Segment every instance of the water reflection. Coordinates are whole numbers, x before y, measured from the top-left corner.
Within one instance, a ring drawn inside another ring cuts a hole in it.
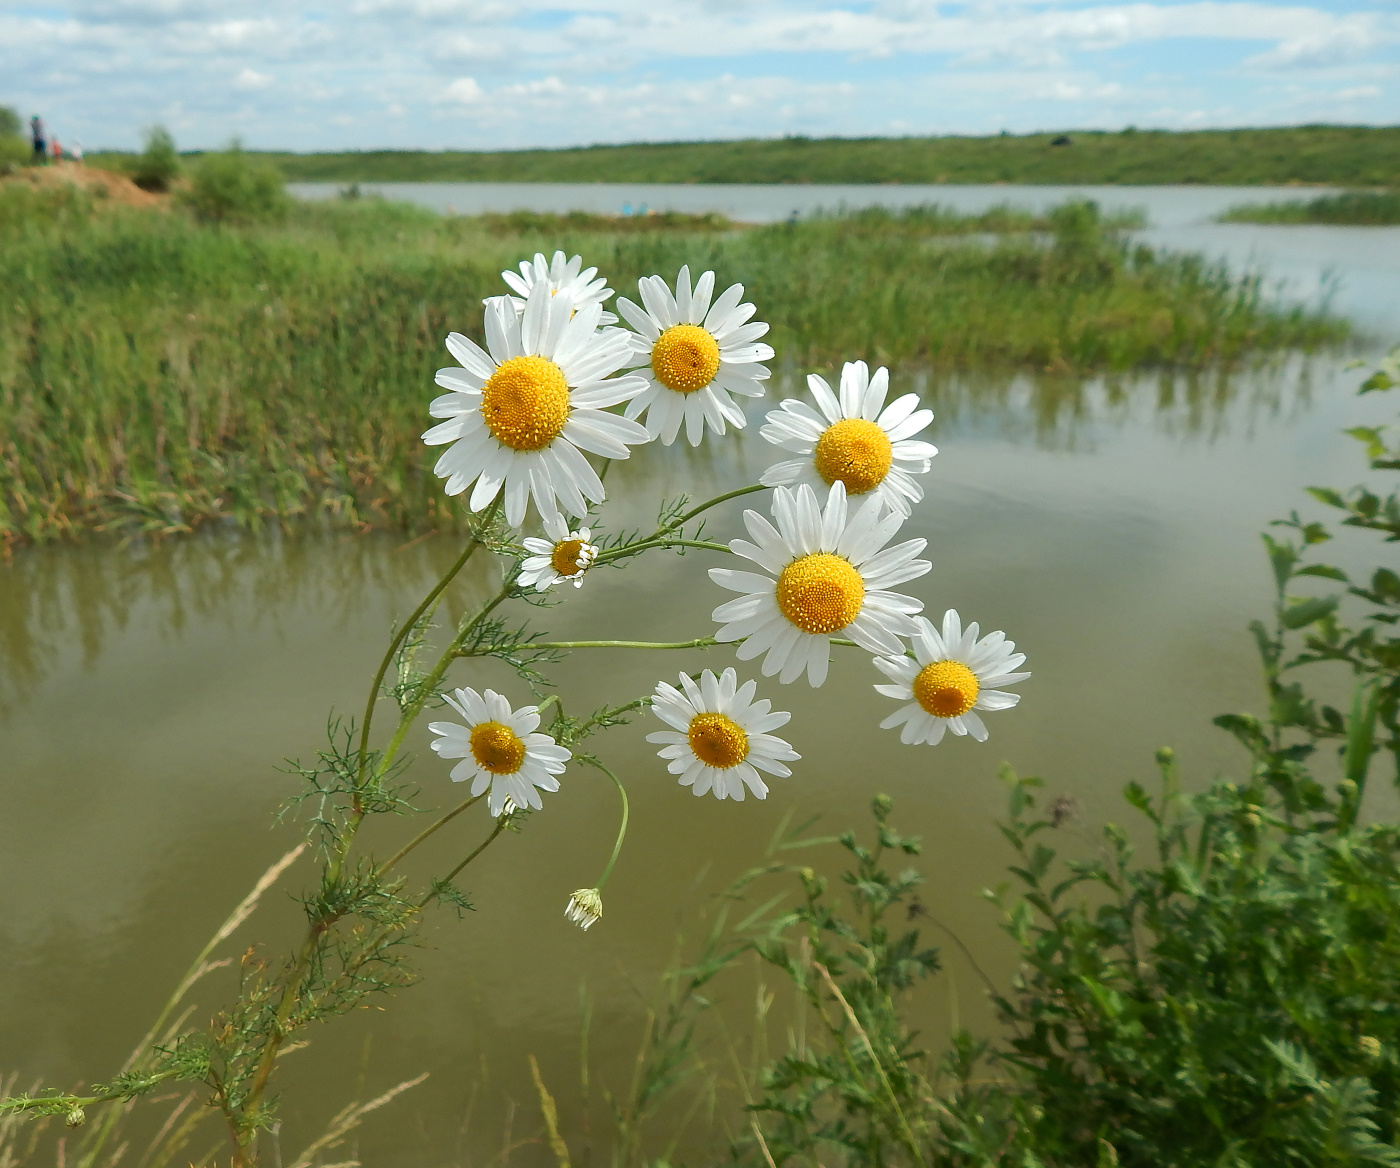
[[[585,936],[562,919],[567,893],[595,877],[615,831],[615,798],[604,780],[574,772],[524,836],[503,842],[467,886],[479,909],[463,922],[434,918],[417,959],[426,979],[388,1006],[336,1022],[288,1061],[283,1148],[297,1150],[350,1098],[360,1067],[372,1093],[429,1069],[433,1076],[365,1128],[357,1157],[384,1166],[486,1160],[537,1126],[526,1055],[534,1052],[562,1105],[566,1136],[578,1138],[578,998],[585,984],[594,1004],[594,1081],[624,1087],[643,1021],[638,1002],[673,955],[675,929],[760,853],[790,808],[823,815],[831,828],[862,822],[871,792],[890,792],[900,828],[925,836],[926,904],[963,938],[997,979],[1009,975],[1007,949],[979,890],[998,881],[1006,858],[993,825],[1003,800],[993,774],[1003,758],[1076,798],[1086,825],[1122,815],[1115,791],[1128,778],[1150,779],[1152,748],[1172,742],[1190,782],[1241,762],[1210,716],[1259,704],[1246,621],[1267,608],[1267,579],[1256,532],[1301,500],[1303,484],[1351,482],[1359,473],[1353,442],[1337,433],[1388,404],[1354,397],[1356,375],[1322,359],[1234,377],[1076,384],[1045,376],[989,387],[970,380],[930,383],[940,452],[908,534],[928,537],[935,571],[908,587],[936,612],[946,605],[1009,633],[1031,656],[1022,707],[997,719],[989,744],[951,741],[933,751],[905,748],[876,725],[888,708],[863,653],[840,655],[824,688],[766,686],[764,692],[795,715],[786,733],[806,757],[766,804],[721,805],[676,788],[635,724],[598,744],[633,790],[633,833],[610,885],[606,920]],[[28,551],[0,570],[0,729],[6,814],[0,818],[0,879],[8,892],[0,939],[10,957],[0,981],[0,1051],[23,1079],[69,1084],[107,1074],[122,1060],[190,958],[237,897],[289,843],[289,830],[268,831],[272,810],[295,789],[276,761],[316,750],[330,709],[356,710],[387,633],[455,552],[455,539],[303,533],[297,537],[213,532],[163,544],[88,544]],[[704,577],[710,553],[650,559],[626,573],[600,573],[535,622],[557,636],[684,638],[710,631],[709,610],[726,597]],[[754,435],[712,447],[649,451],[612,469],[607,523],[615,529],[649,522],[662,495],[714,492],[753,479],[773,455]],[[559,693],[572,711],[638,696],[678,669],[731,663],[728,649],[708,653],[575,655],[558,671]],[[919,1026],[936,1042],[955,1002],[964,1023],[990,1023],[974,974],[953,950]],[[484,832],[484,821],[466,817],[423,854],[414,879],[440,873]],[[422,733],[412,741],[420,804],[435,808],[453,794]],[[295,905],[275,898],[238,943],[294,929]],[[754,993],[747,977],[715,987],[742,1025]],[[229,976],[216,975],[197,1002],[201,1018],[229,995]],[[484,561],[453,596],[460,606],[490,584]],[[460,677],[517,691],[509,676],[485,666]],[[715,515],[714,535],[736,530],[738,504]],[[527,1147],[516,1163],[549,1163],[543,1147]]]

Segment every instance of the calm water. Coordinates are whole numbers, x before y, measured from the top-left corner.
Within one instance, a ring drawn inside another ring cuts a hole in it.
[[[576,769],[521,836],[504,838],[463,881],[479,908],[464,921],[434,917],[417,960],[425,981],[386,1005],[333,1023],[286,1063],[283,1148],[292,1156],[347,1102],[429,1070],[429,1080],[372,1118],[351,1154],[371,1165],[483,1164],[540,1129],[525,1057],[536,1054],[576,1149],[583,1116],[578,1068],[580,993],[592,1000],[593,1130],[607,1130],[601,1088],[624,1089],[656,980],[717,890],[757,859],[787,813],[818,814],[829,830],[863,825],[872,793],[892,794],[899,827],[924,836],[925,902],[1005,985],[1011,957],[980,889],[999,882],[1008,859],[993,823],[1004,807],[995,769],[1005,759],[1077,801],[1083,826],[1066,829],[1069,849],[1088,849],[1088,826],[1127,817],[1116,791],[1131,777],[1152,782],[1152,749],[1172,743],[1190,783],[1245,764],[1210,717],[1261,705],[1246,621],[1267,611],[1269,582],[1256,533],[1271,519],[1308,504],[1302,486],[1354,482],[1361,464],[1342,427],[1387,418],[1388,401],[1353,396],[1359,375],[1327,357],[1229,376],[1078,383],[1023,378],[1001,386],[896,376],[896,388],[917,388],[937,410],[928,498],[904,530],[929,538],[933,573],[907,587],[937,613],[947,606],[1009,633],[1031,657],[1022,707],[990,719],[992,740],[907,749],[875,725],[888,709],[865,654],[847,651],[824,688],[764,686],[795,717],[785,732],[807,759],[760,805],[697,800],[673,783],[636,723],[595,741],[633,793],[633,831],[607,892],[607,918],[585,936],[561,917],[568,892],[595,879],[616,830],[616,795],[592,772]],[[0,571],[0,725],[7,812],[0,819],[0,880],[8,892],[0,939],[8,956],[0,996],[0,1068],[63,1087],[109,1074],[123,1060],[189,960],[245,889],[296,837],[271,814],[296,787],[277,761],[314,753],[331,710],[356,711],[387,634],[456,553],[447,537],[408,542],[386,535],[285,538],[210,532],[160,545],[93,543],[20,554]],[[596,574],[535,621],[558,638],[688,638],[711,632],[710,609],[726,597],[703,573],[717,556],[647,558],[626,573]],[[716,493],[753,480],[774,454],[753,432],[700,451],[647,449],[613,469],[605,523],[614,530],[649,521],[660,495]],[[729,650],[679,654],[575,654],[558,672],[561,696],[571,710],[639,696],[680,669],[732,663]],[[922,1001],[921,1027],[936,1040],[954,1019],[985,1029],[991,1022],[971,967],[947,945],[948,972]],[[415,876],[438,874],[487,830],[485,813],[467,815],[425,850]],[[420,806],[440,807],[459,796],[421,732],[413,743]],[[296,907],[279,892],[230,947],[291,938]],[[716,988],[734,1025],[746,1025],[755,990],[744,972]],[[199,1018],[228,998],[230,973],[218,972],[196,1001]],[[523,699],[518,684],[490,669],[459,672],[458,683],[494,684]],[[1400,303],[1400,260],[1391,254],[1378,298]],[[711,533],[725,538],[738,531],[740,505],[715,513]],[[456,595],[463,606],[492,585],[486,564]],[[552,1163],[537,1141],[512,1152],[516,1164]]]
[[[1072,198],[1092,198],[1106,209],[1141,209],[1150,226],[1135,235],[1151,245],[1195,252],[1268,275],[1272,292],[1284,299],[1314,304],[1325,300],[1370,331],[1387,337],[1400,327],[1400,228],[1296,227],[1215,223],[1218,214],[1240,203],[1312,199],[1320,193],[1316,188],[1276,187],[1132,186],[637,184],[459,183],[361,183],[364,192],[417,203],[445,213],[470,214],[526,209],[544,212],[584,211],[620,215],[625,208],[694,213],[717,212],[744,222],[771,222],[824,210],[878,206],[895,208],[935,203],[969,213],[1003,203],[1040,211]],[[327,182],[292,184],[291,191],[305,198],[332,198],[343,186]]]

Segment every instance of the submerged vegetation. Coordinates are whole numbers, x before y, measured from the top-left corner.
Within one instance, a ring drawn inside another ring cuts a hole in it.
[[[1275,224],[1315,224],[1369,226],[1400,226],[1400,190],[1385,191],[1353,191],[1319,197],[1311,200],[1245,204],[1230,208],[1219,219],[1224,222]]]
[[[458,181],[782,183],[1160,183],[1389,185],[1400,182],[1400,127],[1316,126],[1193,131],[1138,130],[1053,132],[979,137],[742,140],[738,141],[650,143],[504,152],[400,151],[265,155],[292,181]]]
[[[180,211],[92,206],[79,191],[0,187],[0,284],[15,291],[0,307],[0,538],[11,544],[94,528],[178,532],[209,519],[317,516],[348,524],[387,523],[411,530],[457,524],[458,509],[440,499],[419,436],[428,425],[422,394],[445,359],[442,336],[480,327],[482,298],[498,291],[501,271],[537,250],[580,251],[626,296],[648,272],[714,268],[771,310],[779,368],[823,366],[855,353],[873,362],[950,370],[1045,370],[1071,375],[1150,368],[1202,370],[1265,351],[1328,344],[1345,335],[1345,323],[1315,312],[1269,305],[1260,281],[1199,259],[1131,245],[1107,227],[1092,204],[1069,204],[1053,212],[1045,235],[1009,234],[992,241],[930,238],[939,212],[831,218],[739,230],[727,224],[660,224],[655,231],[554,219],[452,218],[371,198],[292,205],[281,223],[203,224]]]

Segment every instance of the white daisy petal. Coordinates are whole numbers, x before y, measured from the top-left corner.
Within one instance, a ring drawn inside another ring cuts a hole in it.
[[[430,722],[429,731],[438,736],[431,746],[441,757],[463,759],[449,773],[453,781],[473,780],[471,792],[476,797],[489,791],[488,809],[493,816],[500,816],[508,798],[520,806],[543,807],[538,791],[557,791],[560,785],[556,777],[572,754],[548,735],[535,732],[541,718],[535,705],[513,709],[504,697],[488,689],[483,695],[467,687],[445,695],[448,705],[462,717],[464,725],[451,722]]]
[[[752,701],[757,685],[751,680],[739,687],[736,672],[731,666],[718,677],[706,668],[697,681],[685,673],[679,674],[680,689],[665,682],[658,682],[652,701],[652,712],[675,730],[647,734],[648,741],[665,744],[657,754],[668,761],[668,770],[698,795],[713,792],[717,798],[743,801],[746,791],[761,799],[767,796],[768,789],[755,767],[782,778],[792,773],[783,763],[801,758],[786,741],[769,733],[791,718],[787,712],[771,712],[768,700]],[[764,730],[749,729],[761,725]]]
[[[906,656],[876,657],[875,666],[898,684],[874,686],[879,693],[902,701],[915,700],[880,722],[883,729],[903,724],[902,742],[937,744],[947,731],[983,742],[989,736],[984,721],[976,711],[989,712],[1012,708],[1021,697],[992,687],[1026,679],[1030,674],[1008,672],[1025,659],[999,630],[978,639],[979,626],[975,621],[964,628],[958,612],[949,609],[944,615],[941,632],[926,618],[917,616],[913,642],[918,664],[914,669]]]

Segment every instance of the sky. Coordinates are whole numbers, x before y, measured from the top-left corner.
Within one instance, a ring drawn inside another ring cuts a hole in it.
[[[1400,124],[1400,0],[1313,0],[1308,4],[1255,0],[959,0],[325,0],[72,0],[66,4],[0,0],[0,104],[44,115],[55,137],[81,140],[86,149],[136,147],[146,127],[163,123],[186,149],[218,147],[237,135],[251,149],[507,149],[621,142],[784,136],[890,136],[1136,127],[1190,128],[1326,123]]]

